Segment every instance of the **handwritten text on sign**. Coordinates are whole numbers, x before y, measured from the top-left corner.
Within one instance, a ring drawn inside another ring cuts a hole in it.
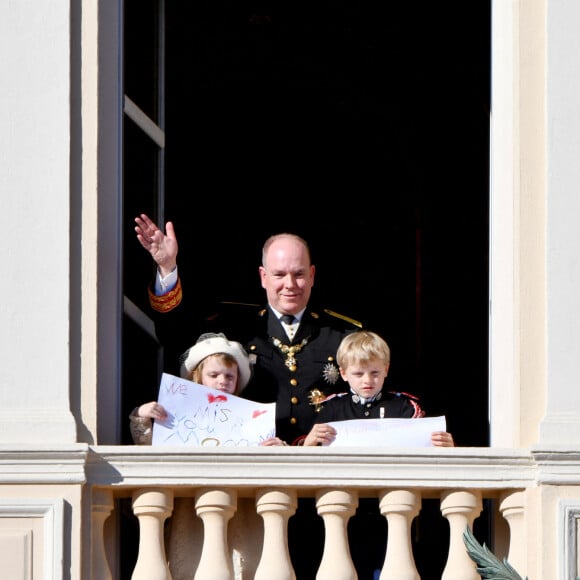
[[[263,440],[275,436],[275,403],[267,404],[257,403],[168,374],[164,373],[161,380],[158,401],[168,412],[167,421],[154,421],[152,445],[226,446],[231,447],[259,445]]]

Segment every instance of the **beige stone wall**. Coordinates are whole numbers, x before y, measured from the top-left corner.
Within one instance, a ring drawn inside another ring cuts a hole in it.
[[[2,575],[6,578],[32,578],[36,580],[58,580],[62,578],[81,578],[80,543],[80,535],[70,531],[81,529],[81,485],[0,485],[0,560],[2,564]]]

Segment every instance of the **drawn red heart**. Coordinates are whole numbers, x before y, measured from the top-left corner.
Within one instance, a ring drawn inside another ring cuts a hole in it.
[[[267,412],[268,411],[262,410],[254,410],[252,414],[252,418],[255,418]]]

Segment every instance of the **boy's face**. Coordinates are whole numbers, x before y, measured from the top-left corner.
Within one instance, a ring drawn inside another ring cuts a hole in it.
[[[383,383],[388,373],[389,365],[378,359],[372,359],[369,361],[361,361],[350,364],[346,369],[340,368],[341,376],[358,395],[366,399],[374,396],[382,389]]]

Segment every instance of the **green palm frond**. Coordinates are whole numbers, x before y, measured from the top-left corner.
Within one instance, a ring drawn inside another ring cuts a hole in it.
[[[483,579],[494,580],[522,580],[522,578],[510,564],[505,560],[501,561],[487,548],[485,544],[481,545],[474,536],[468,525],[463,536],[469,557],[477,564],[477,571]]]

